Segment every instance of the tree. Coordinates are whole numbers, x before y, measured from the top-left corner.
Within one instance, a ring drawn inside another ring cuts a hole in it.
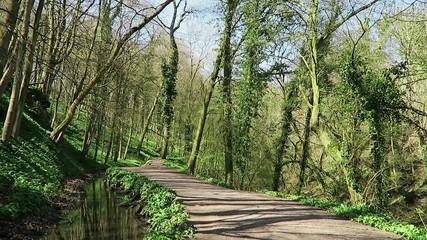
[[[21,0],[6,0],[3,7],[0,21],[0,76],[2,76],[4,72],[4,68],[9,58],[9,45],[15,30],[16,23],[18,19],[18,12],[21,4]],[[8,83],[2,78],[0,82],[0,95],[2,94],[6,87]]]
[[[218,76],[221,69],[221,65],[225,65],[225,60],[230,60],[225,58],[224,54],[226,50],[230,52],[230,41],[233,30],[233,21],[236,9],[235,3],[232,1],[227,2],[227,11],[225,17],[225,26],[222,34],[219,48],[216,57],[213,70],[210,76],[206,92],[204,98],[202,108],[200,112],[197,129],[194,138],[191,153],[188,162],[188,169],[189,173],[193,175],[195,171],[196,164],[199,153],[204,131],[207,118],[208,114],[209,107],[214,91],[217,81]],[[227,180],[228,178],[230,184],[232,181],[232,166],[228,168],[231,168],[231,174],[226,172]],[[228,159],[227,162],[233,161]],[[229,169],[225,172],[230,171]],[[230,163],[227,164],[231,165]]]
[[[71,122],[74,117],[76,111],[78,107],[86,97],[95,85],[101,80],[103,75],[107,72],[114,63],[116,59],[121,52],[124,45],[131,37],[135,33],[143,28],[172,2],[172,0],[166,0],[160,5],[151,13],[142,20],[136,25],[123,34],[122,36],[114,45],[106,63],[101,67],[89,81],[87,84],[77,96],[75,100],[72,103],[65,117],[61,123],[51,132],[51,137],[55,142],[59,142],[63,133],[68,126]]]
[[[225,180],[226,184],[231,186],[233,183],[233,148],[232,117],[232,106],[231,85],[233,65],[233,58],[231,42],[231,34],[234,16],[236,12],[239,1],[237,0],[227,0],[226,4],[225,23],[224,43],[223,70],[222,90],[223,98],[223,113],[224,121],[223,119],[224,149],[225,171]]]
[[[175,33],[179,28],[182,22],[187,14],[186,6],[187,2],[185,1],[184,9],[178,20],[178,11],[180,4],[184,1],[180,0],[178,2],[174,0],[173,2],[174,10],[173,16],[171,22],[169,26],[163,25],[168,30],[170,47],[169,59],[162,64],[162,73],[164,80],[163,86],[162,103],[162,113],[164,128],[162,149],[160,155],[160,157],[164,159],[167,157],[170,131],[172,123],[174,117],[173,102],[176,97],[176,82],[178,70],[179,58],[179,53],[178,48],[175,37]]]
[[[23,13],[23,21],[20,25],[21,34],[19,38],[19,41],[16,45],[14,51],[16,66],[14,77],[14,81],[11,94],[8,108],[6,117],[3,128],[2,135],[2,141],[7,144],[10,140],[13,135],[13,130],[16,118],[17,118],[17,110],[19,105],[21,89],[22,77],[22,71],[24,63],[25,49],[28,42],[28,35],[31,16],[31,11],[34,4],[34,0],[28,0],[23,3],[24,8]]]
[[[320,26],[319,0],[311,0],[309,4],[305,4],[304,2],[290,3],[289,7],[295,11],[296,13],[306,25],[308,33],[308,38],[303,40],[308,46],[309,52],[301,54],[301,59],[308,73],[310,84],[307,90],[308,97],[306,97],[306,102],[308,106],[305,123],[305,127],[303,135],[304,140],[300,165],[300,172],[298,193],[301,193],[305,178],[305,173],[309,156],[309,141],[312,130],[316,129],[318,124],[320,109],[320,95],[319,80],[322,79],[319,75],[319,70],[322,66],[321,63],[325,56],[329,47],[332,35],[347,21],[361,12],[369,8],[382,0],[374,0],[357,8],[351,5],[349,13],[340,18],[342,7],[339,3],[333,0],[329,20],[322,29]],[[320,28],[324,31],[319,32]]]

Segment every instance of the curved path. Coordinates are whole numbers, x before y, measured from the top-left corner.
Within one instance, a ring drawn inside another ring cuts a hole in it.
[[[159,159],[153,159],[152,164],[144,167],[128,168],[122,168],[145,176],[175,191],[186,207],[190,217],[190,221],[197,229],[195,239],[210,239],[214,240],[227,239],[306,239],[324,240],[347,239],[363,239],[367,240],[378,239],[405,239],[395,235],[361,224],[341,219],[331,214],[313,207],[275,197],[268,196],[263,194],[226,189],[178,172],[176,170],[165,167]]]

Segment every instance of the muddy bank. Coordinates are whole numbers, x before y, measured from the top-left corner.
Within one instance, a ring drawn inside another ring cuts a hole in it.
[[[50,205],[45,207],[38,212],[26,216],[20,217],[11,222],[0,222],[0,239],[32,239],[41,235],[56,225],[62,218],[63,214],[75,207],[78,202],[80,193],[81,193],[85,184],[99,174],[96,175],[92,174],[87,174],[82,178],[68,179],[63,190],[58,198],[54,199],[53,200]]]

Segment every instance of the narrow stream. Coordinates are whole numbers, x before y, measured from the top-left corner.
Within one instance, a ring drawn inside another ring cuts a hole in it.
[[[98,179],[89,183],[85,187],[84,191],[81,195],[79,206],[67,214],[59,225],[46,235],[40,238],[44,240],[63,239],[101,239],[106,240],[139,239],[143,239],[142,230],[138,226],[142,224],[133,215],[130,209],[119,207],[120,200],[115,194],[107,191],[105,183],[102,179]]]

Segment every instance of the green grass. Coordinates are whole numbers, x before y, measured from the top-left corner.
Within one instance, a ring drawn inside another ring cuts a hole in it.
[[[188,171],[187,165],[185,163],[183,159],[179,158],[168,158],[164,160],[164,164],[169,167],[177,170],[182,173],[187,173]]]
[[[184,239],[194,233],[194,228],[188,224],[189,215],[185,212],[185,208],[176,197],[175,192],[160,185],[144,177],[137,174],[115,168],[108,168],[107,173],[108,181],[110,185],[128,192],[128,199],[138,196],[140,202],[145,206],[141,213],[149,218],[150,226],[144,238],[145,239]]]
[[[58,195],[65,179],[71,177],[79,177],[83,176],[85,172],[100,170],[104,168],[97,163],[85,160],[75,148],[66,140],[62,142],[59,146],[55,145],[49,138],[49,133],[32,120],[26,115],[20,132],[22,137],[12,140],[8,147],[0,142],[0,176],[8,181],[2,186],[3,190],[8,191],[8,197],[0,203],[0,220],[11,219],[27,213],[34,212],[44,206],[48,205],[51,200]]]
[[[266,191],[265,193],[269,195],[294,200],[309,205],[315,206],[335,214],[338,216],[378,228],[386,231],[395,233],[404,237],[410,240],[422,240],[427,239],[427,229],[409,224],[402,223],[379,211],[366,205],[356,205],[356,206],[348,204],[305,196],[301,196],[293,195],[270,191]]]
[[[164,160],[165,165],[171,168],[173,168],[179,171],[179,172],[187,174],[188,172],[188,167],[184,160],[181,158],[168,158]],[[196,176],[195,177],[201,180],[203,180],[223,187],[232,189],[232,186],[227,185],[224,181],[210,177],[206,177],[201,175],[196,174]]]
[[[64,139],[58,144],[54,144],[49,137],[50,131],[44,128],[37,122],[34,119],[42,123],[46,126],[46,121],[49,121],[49,113],[38,116],[31,114],[35,118],[31,118],[28,114],[24,114],[21,130],[20,137],[12,140],[7,146],[0,142],[0,223],[3,221],[9,221],[21,216],[40,211],[59,196],[65,182],[69,178],[77,178],[84,177],[86,173],[104,171],[109,167],[107,166],[86,158],[80,153],[80,149],[85,125],[85,115],[81,113],[80,117],[75,119],[67,130]],[[7,108],[7,101],[6,97],[0,97],[0,123],[2,126]],[[132,159],[133,160],[119,161],[111,164],[117,166],[140,166],[143,162]]]

